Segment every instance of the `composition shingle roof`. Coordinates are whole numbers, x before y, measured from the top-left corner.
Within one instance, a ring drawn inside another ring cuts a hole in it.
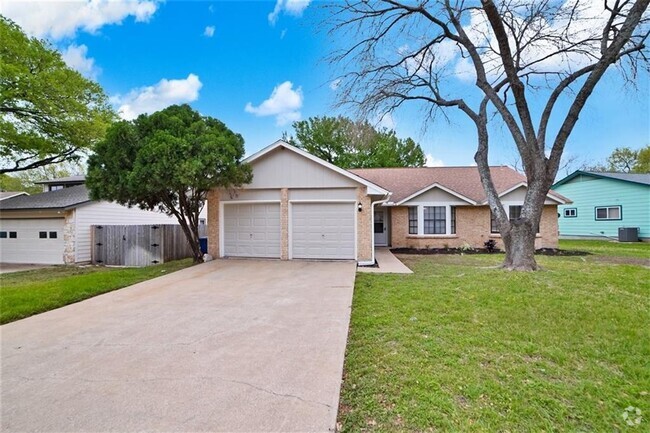
[[[16,196],[27,195],[27,193],[22,191],[0,191],[0,200],[2,200],[10,198]]]
[[[636,174],[638,173],[620,173],[598,172],[586,172],[589,174],[604,177],[616,179],[626,181],[648,185],[650,185],[650,173]]]
[[[391,201],[397,203],[434,184],[440,185],[477,203],[483,203],[486,199],[477,167],[435,167],[352,169],[351,172],[392,192]],[[525,176],[506,166],[492,166],[490,169],[495,187],[500,194],[526,181]],[[551,190],[551,195],[563,201],[571,201]]]
[[[85,185],[79,185],[54,191],[46,192],[29,196],[19,196],[0,201],[0,210],[20,210],[43,209],[59,209],[68,208],[90,201],[88,190]]]

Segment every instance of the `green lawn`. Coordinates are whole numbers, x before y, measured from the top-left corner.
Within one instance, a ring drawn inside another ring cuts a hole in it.
[[[596,243],[566,241],[560,247],[591,251],[594,256],[538,257],[544,270],[532,273],[515,273],[496,269],[503,255],[399,256],[416,273],[404,276],[357,274],[339,417],[341,431],[522,432],[562,431],[581,432],[650,431],[650,267],[638,264],[598,262],[598,255],[646,258],[649,245]],[[639,427],[628,427],[622,414],[630,406],[641,409],[643,418]]]
[[[186,259],[143,268],[112,268],[92,266],[83,267],[69,266],[61,266],[14,273],[0,274],[0,324],[6,323],[86,299],[91,297],[159,276],[167,274],[191,265],[191,259]]]
[[[650,242],[620,243],[613,241],[579,240],[560,240],[560,249],[567,250],[572,250],[585,251],[597,255],[621,257],[633,257],[644,258],[650,260]]]

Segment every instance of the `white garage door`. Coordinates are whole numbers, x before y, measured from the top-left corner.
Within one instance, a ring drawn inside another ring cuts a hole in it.
[[[0,219],[0,262],[5,263],[63,264],[64,241],[63,236],[64,218],[52,218],[48,219]]]
[[[281,232],[280,219],[280,203],[269,203],[267,204],[224,204],[224,255],[240,257],[256,257],[279,258],[281,246],[280,241]]]
[[[292,247],[292,258],[319,259],[355,259],[355,203],[295,203],[291,205]]]

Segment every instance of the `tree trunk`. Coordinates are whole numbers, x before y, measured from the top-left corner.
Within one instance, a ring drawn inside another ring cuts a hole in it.
[[[526,271],[534,271],[539,269],[534,256],[535,250],[535,226],[521,218],[510,222],[510,230],[506,232],[502,236],[506,254],[502,267],[507,270]]]

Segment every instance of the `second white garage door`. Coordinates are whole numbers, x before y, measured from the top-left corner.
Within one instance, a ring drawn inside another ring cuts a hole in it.
[[[301,259],[355,259],[355,203],[293,203],[291,207],[291,236],[292,258]]]
[[[224,204],[224,252],[225,256],[242,257],[255,257],[280,258],[280,238],[281,234],[280,223],[280,203],[256,203],[254,204]]]

